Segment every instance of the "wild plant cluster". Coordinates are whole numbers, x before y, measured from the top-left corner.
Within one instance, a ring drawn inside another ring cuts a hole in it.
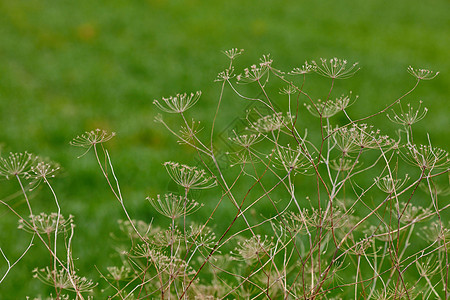
[[[113,299],[448,299],[450,238],[447,197],[450,193],[448,181],[450,161],[447,152],[433,145],[429,136],[425,145],[416,144],[412,128],[428,113],[421,103],[402,103],[422,81],[434,78],[438,73],[409,67],[408,71],[415,79],[413,87],[377,113],[358,118],[353,117],[347,108],[359,98],[351,93],[335,96],[335,86],[343,79],[352,77],[359,69],[359,65],[335,58],[308,62],[287,72],[276,69],[270,56],[264,56],[260,61],[239,73],[235,71],[235,59],[244,51],[233,49],[225,52],[230,64],[215,80],[221,85],[216,110],[207,130],[187,112],[200,100],[201,92],[179,94],[153,101],[157,108],[180,119],[181,125],[175,126],[159,113],[155,119],[177,138],[182,147],[191,147],[197,163],[193,165],[170,161],[162,163],[168,177],[179,187],[178,192],[149,196],[147,200],[154,211],[166,219],[167,223],[135,220],[127,209],[106,143],[116,135],[99,129],[84,133],[72,140],[71,144],[93,152],[101,172],[125,216],[118,224],[127,243],[117,248],[121,264],[98,268],[100,280],[108,287],[101,292]],[[30,249],[32,244],[39,242],[47,249],[52,259],[50,265],[33,270],[34,277],[53,287],[55,292],[46,299],[91,299],[97,283],[78,275],[71,248],[74,231],[73,216],[61,216],[58,198],[49,181],[59,169],[56,165],[25,152],[15,153],[0,159],[0,175],[17,182],[28,206],[29,217],[21,216],[5,200],[0,202],[19,218],[19,228],[31,233],[30,244],[14,262],[1,250],[7,269],[0,282]],[[252,105],[242,119],[245,126],[229,130],[226,152],[217,140],[220,115],[226,104],[228,91]],[[28,195],[39,184],[47,185],[57,207],[54,213],[35,213]],[[307,80],[313,74],[323,75],[330,84],[321,101],[306,91]],[[368,123],[373,118],[381,115],[398,126],[397,135],[391,137]],[[199,190],[206,190],[209,210],[199,219],[199,210],[205,210],[195,197]],[[225,208],[231,217],[227,223],[215,224]],[[304,122],[307,112],[315,117],[317,122]],[[284,85],[275,93],[273,86]]]

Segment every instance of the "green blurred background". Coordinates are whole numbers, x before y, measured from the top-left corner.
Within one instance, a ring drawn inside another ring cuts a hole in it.
[[[424,141],[428,131],[435,145],[447,149],[450,134],[448,94],[450,83],[450,24],[448,0],[415,1],[411,0],[389,1],[368,0],[362,1],[256,1],[82,0],[0,0],[0,139],[3,155],[10,151],[29,151],[59,162],[63,169],[54,186],[59,197],[64,215],[73,214],[77,223],[74,250],[80,274],[99,280],[94,265],[103,270],[114,261],[110,232],[117,231],[117,220],[123,217],[120,207],[108,190],[91,153],[80,159],[81,150],[68,146],[71,139],[87,130],[99,128],[117,132],[117,137],[108,144],[129,210],[133,217],[149,221],[155,215],[144,197],[163,193],[171,184],[161,164],[168,159],[191,164],[193,153],[177,146],[173,137],[153,119],[157,112],[151,101],[180,92],[204,91],[193,115],[199,120],[208,120],[214,109],[220,86],[213,82],[217,74],[227,66],[227,59],[220,51],[235,47],[246,49],[237,64],[242,68],[254,63],[264,54],[270,53],[277,68],[288,71],[312,59],[340,57],[359,62],[362,68],[355,77],[346,81],[346,88],[359,95],[359,100],[352,108],[353,116],[365,116],[383,108],[413,86],[415,80],[405,70],[410,65],[442,72],[435,80],[422,83],[408,100],[415,103],[421,99],[430,110],[426,119],[415,127],[418,137]],[[47,265],[48,258],[37,245],[13,270],[0,287],[1,299],[20,299],[46,292],[42,284],[31,278],[31,269]],[[16,231],[16,218],[2,207],[0,213],[0,246],[12,260],[26,246],[28,234]],[[225,129],[246,105],[234,99],[224,107],[220,126]],[[49,192],[43,189],[31,197],[36,211],[56,211]],[[2,199],[17,190],[17,183],[2,180],[0,190]],[[26,205],[20,197],[9,201],[19,211],[26,214]],[[379,126],[392,126],[381,119],[375,119]],[[0,261],[0,270],[5,271],[5,261]]]

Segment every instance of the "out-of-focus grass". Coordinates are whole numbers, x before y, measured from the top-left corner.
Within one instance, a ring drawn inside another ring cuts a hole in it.
[[[67,144],[77,134],[98,127],[117,132],[118,136],[109,146],[130,212],[136,218],[150,220],[155,214],[145,200],[146,196],[164,192],[170,182],[160,163],[166,160],[192,161],[191,157],[183,157],[167,132],[152,121],[157,111],[151,103],[153,99],[178,93],[202,90],[204,94],[195,109],[196,119],[207,120],[213,110],[219,90],[213,79],[225,67],[226,59],[219,51],[234,47],[247,49],[237,65],[246,66],[255,62],[263,54],[271,53],[277,67],[287,70],[300,65],[306,60],[337,56],[361,62],[361,72],[342,85],[360,95],[359,101],[351,108],[355,116],[365,116],[382,108],[411,87],[415,80],[405,72],[408,65],[442,71],[435,80],[423,83],[409,100],[415,102],[421,99],[430,110],[426,120],[419,123],[415,132],[424,139],[428,131],[435,145],[445,148],[450,134],[448,96],[450,61],[448,54],[450,44],[448,12],[450,5],[446,0],[418,1],[251,1],[170,1],[166,0],[138,1],[48,1],[2,0],[0,6],[0,139],[5,151],[31,151],[59,162],[63,168],[62,176],[54,182],[64,214],[75,214],[77,226],[74,251],[81,274],[98,279],[98,274],[93,266],[104,268],[113,260],[109,232],[116,228],[116,220],[121,217],[121,211],[102,179],[91,156],[75,159],[81,153]],[[37,247],[19,264],[0,287],[0,294],[21,298],[43,290],[41,284],[31,278],[30,269],[49,263],[39,258]],[[13,258],[24,246],[26,234],[17,234],[15,217],[1,208],[0,245]],[[219,126],[226,127],[245,104],[229,102]],[[36,210],[55,211],[54,206],[44,190],[33,199]],[[1,181],[1,198],[18,189],[14,182]],[[25,213],[25,203],[19,198],[11,201],[19,211]],[[387,125],[378,117],[379,126]]]

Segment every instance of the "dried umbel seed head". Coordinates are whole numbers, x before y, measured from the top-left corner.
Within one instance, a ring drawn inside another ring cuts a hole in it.
[[[133,273],[131,269],[131,268],[124,266],[118,267],[114,266],[112,267],[107,267],[108,274],[107,277],[117,282],[120,281],[129,279],[133,278]]]
[[[300,67],[296,67],[291,71],[287,74],[292,75],[303,75],[316,71],[317,67],[315,64],[309,64],[306,60],[304,65]]]
[[[132,220],[133,224],[128,220],[118,220],[119,229],[128,236],[133,239],[137,239],[140,240],[142,236],[143,237],[147,237],[153,233],[155,233],[152,231],[157,231],[157,229],[153,229],[151,224],[149,224],[141,220]],[[139,233],[139,235],[136,233],[135,228]]]
[[[231,60],[234,60],[237,56],[241,55],[244,51],[244,49],[233,48],[222,52]]]
[[[330,168],[334,170],[342,172],[344,171],[348,171],[354,168],[358,165],[358,162],[351,159],[350,159],[341,158],[337,159],[330,161]]]
[[[441,149],[430,145],[416,145],[409,143],[405,146],[406,151],[400,153],[406,162],[415,165],[424,170],[443,169],[448,169],[450,166],[450,159],[447,151]]]
[[[186,123],[186,125],[185,126],[181,126],[181,128],[179,132],[180,140],[177,142],[181,144],[192,143],[196,139],[196,135],[203,129],[200,126],[200,121],[196,121],[192,118],[191,123]]]
[[[9,179],[9,177],[23,177],[27,176],[33,165],[38,158],[38,157],[32,154],[27,152],[19,153],[12,153],[6,158],[0,157],[0,176],[3,176]]]
[[[279,93],[283,95],[289,95],[295,94],[301,90],[296,86],[292,84],[290,84],[280,89]]]
[[[237,251],[236,255],[240,258],[245,261],[251,261],[256,259],[260,259],[265,256],[270,255],[271,252],[274,245],[272,238],[265,236],[263,239],[259,234],[248,239],[238,243],[238,247],[235,250]]]
[[[87,148],[87,149],[83,154],[78,157],[80,157],[86,154],[92,147],[96,147],[97,144],[101,144],[106,142],[113,138],[116,135],[115,132],[108,133],[106,130],[96,129],[91,131],[87,131],[83,134],[73,139],[70,143],[73,146],[85,148]]]
[[[419,236],[428,241],[434,243],[434,242],[438,242],[438,247],[440,242],[442,242],[447,244],[450,238],[450,230],[449,223],[445,224],[439,224],[438,222],[434,222],[427,226],[423,227],[419,235],[419,232],[418,234]]]
[[[70,275],[65,269],[53,270],[47,267],[46,268],[38,269],[37,268],[33,270],[33,277],[38,279],[42,282],[58,289],[74,291],[75,290],[82,293],[87,292],[92,292],[93,288],[98,285],[88,278],[78,276],[74,271],[70,271]]]
[[[429,208],[424,208],[420,206],[415,206],[410,203],[401,203],[399,208],[398,204],[394,204],[397,210],[400,214],[400,221],[405,224],[408,224],[414,222],[418,222],[425,219],[433,214],[432,210]]]
[[[312,164],[309,158],[304,154],[299,146],[293,149],[288,145],[285,147],[280,145],[280,146],[273,150],[273,152],[269,155],[273,156],[274,167],[282,169],[288,172],[293,172],[294,174],[299,173],[306,173],[311,167],[312,169]]]
[[[30,172],[27,174],[26,178],[29,179],[33,179],[30,183],[30,190],[32,190],[38,186],[42,181],[47,182],[50,178],[54,178],[56,173],[59,171],[60,167],[56,164],[52,162],[47,162],[41,161],[34,166],[31,166]]]
[[[430,80],[435,78],[439,73],[440,72],[435,72],[425,69],[416,69],[410,66],[409,66],[407,70],[410,74],[419,80]]]
[[[49,216],[45,213],[41,213],[38,215],[30,215],[30,221],[26,222],[24,219],[20,219],[19,222],[18,228],[28,232],[33,233],[37,232],[41,234],[48,234],[58,231],[58,233],[67,231],[74,226],[73,221],[73,216],[71,215],[67,218],[60,214],[52,213]]]
[[[170,177],[179,185],[187,189],[205,189],[213,187],[217,185],[216,181],[213,177],[207,176],[205,171],[196,167],[192,167],[174,162],[166,162],[162,165],[164,165]]]
[[[421,111],[421,107],[422,101],[420,101],[417,109],[415,110],[408,102],[407,106],[407,110],[403,112],[403,108],[400,104],[400,112],[398,113],[393,110],[392,111],[393,113],[392,118],[388,113],[387,117],[393,122],[403,126],[408,127],[418,122],[423,119],[426,115],[428,110],[426,107]]]
[[[329,134],[332,135],[337,147],[343,152],[344,156],[348,156],[349,153],[359,151],[363,149],[377,149],[391,145],[395,145],[395,141],[387,136],[380,134],[380,130],[374,130],[373,127],[366,124],[353,124],[351,128],[345,127],[338,127],[329,130]]]
[[[309,112],[313,115],[317,117],[329,118],[333,116],[339,112],[344,110],[351,105],[351,99],[352,93],[350,92],[349,96],[342,96],[333,100],[329,100],[323,103],[319,98],[318,102],[313,105],[307,104],[305,102],[305,106]],[[359,97],[357,95],[353,102]]]
[[[165,105],[161,104],[157,99],[152,102],[160,109],[165,112],[170,113],[183,113],[197,103],[201,95],[201,91],[197,91],[195,94],[190,92],[189,96],[187,93],[179,94],[175,96],[169,96],[168,98],[162,97],[162,100]]]
[[[251,124],[251,128],[257,132],[262,133],[272,132],[280,130],[292,123],[293,118],[290,113],[287,113],[285,117],[282,113],[276,113],[276,114],[264,116]]]
[[[246,149],[250,148],[250,147],[259,142],[263,139],[262,135],[260,133],[256,134],[244,135],[237,135],[237,134],[233,129],[233,133],[235,134],[235,137],[233,137],[229,138],[230,141],[239,146]]]
[[[221,72],[219,72],[215,80],[215,82],[221,82],[230,80],[230,79],[235,77],[234,72],[234,67],[231,67]]]
[[[408,174],[406,174],[404,179],[394,179],[389,175],[387,175],[383,177],[377,177],[374,179],[376,184],[379,189],[386,193],[391,194],[395,192],[398,192],[401,187],[407,182],[409,178]]]
[[[335,58],[327,60],[328,59],[321,58],[321,63],[320,65],[313,61],[311,62],[314,67],[314,71],[320,75],[333,79],[344,79],[348,78],[352,76],[359,70],[358,63],[354,63],[352,66],[347,66],[347,60]]]
[[[161,214],[169,218],[174,220],[180,217],[189,215],[195,212],[203,206],[194,200],[190,200],[182,196],[175,195],[171,194],[166,194],[162,197],[158,194],[156,198],[147,197],[147,199],[154,208]]]
[[[261,82],[263,78],[267,78],[273,60],[271,58],[270,60],[270,55],[264,55],[259,64],[259,65],[254,64],[248,68],[245,68],[243,73],[239,74],[236,78],[238,83],[244,84],[247,83],[257,82]]]
[[[419,186],[422,190],[428,194],[430,194],[444,196],[450,195],[450,186],[448,183],[444,184],[438,182],[432,181],[430,181],[430,182],[426,184],[423,182],[420,183]]]
[[[198,225],[194,224],[189,226],[189,231],[187,234],[189,238],[190,241],[195,244],[198,249],[200,247],[212,250],[216,239],[215,233],[212,230],[212,229],[203,225]]]

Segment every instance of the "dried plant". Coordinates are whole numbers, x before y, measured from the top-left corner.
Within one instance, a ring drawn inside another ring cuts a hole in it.
[[[28,208],[30,218],[24,217],[5,201],[0,202],[19,218],[19,228],[31,233],[29,245],[12,264],[0,247],[0,252],[8,267],[0,282],[33,246],[38,239],[51,256],[46,265],[33,270],[34,276],[54,289],[48,299],[91,299],[95,297],[113,299],[436,299],[449,299],[450,228],[448,223],[448,184],[441,183],[447,179],[450,163],[447,151],[433,145],[429,136],[427,145],[414,144],[412,125],[426,117],[427,108],[402,107],[401,100],[412,93],[422,80],[433,79],[438,73],[409,67],[407,71],[417,79],[412,89],[378,112],[356,119],[347,108],[351,105],[357,110],[358,101],[351,92],[335,95],[337,79],[351,78],[359,69],[359,65],[335,58],[308,62],[287,72],[276,69],[274,60],[268,55],[235,75],[236,61],[244,51],[236,48],[223,52],[229,61],[216,80],[221,87],[211,126],[200,131],[200,123],[186,117],[185,112],[198,104],[201,92],[182,94],[153,101],[157,108],[180,119],[181,124],[174,128],[159,115],[155,118],[186,147],[193,147],[192,166],[170,161],[162,164],[163,175],[182,188],[181,195],[170,193],[147,198],[151,211],[164,217],[147,221],[133,219],[122,191],[106,144],[115,134],[99,129],[86,132],[72,140],[71,145],[92,149],[100,170],[113,196],[121,207],[125,218],[117,223],[121,233],[114,236],[114,248],[119,261],[107,266],[98,266],[99,280],[89,280],[77,274],[71,246],[75,228],[72,215],[66,218],[62,215],[57,196],[49,180],[57,174],[59,166],[41,160],[27,152],[0,159],[0,175],[17,181]],[[226,89],[253,105],[249,112],[237,115],[239,122],[220,129],[218,120],[223,109],[223,97]],[[26,181],[47,186],[53,198],[58,212],[35,214],[28,195],[39,190],[23,188]],[[399,136],[393,140],[369,123],[373,117],[382,115],[397,104],[401,109],[387,116],[399,129]],[[324,91],[321,100],[315,100],[304,88],[316,73],[330,82],[330,89]],[[306,111],[317,117],[313,123],[305,120]],[[197,197],[203,192],[208,205],[203,206]]]

